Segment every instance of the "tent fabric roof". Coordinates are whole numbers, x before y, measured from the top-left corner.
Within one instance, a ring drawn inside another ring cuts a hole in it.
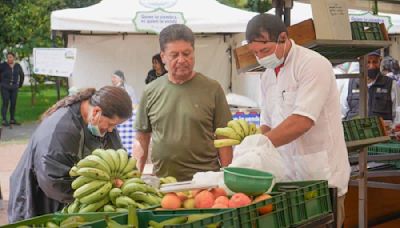
[[[104,0],[99,3],[85,8],[72,9],[68,9],[53,11],[51,15],[51,29],[59,31],[86,31],[110,33],[143,33],[136,28],[133,22],[137,12],[147,11],[148,12],[156,9],[146,7],[140,3],[145,1],[152,2],[156,2],[152,0]],[[182,12],[188,26],[196,33],[237,33],[244,32],[248,21],[257,14],[255,13],[246,11],[230,7],[222,4],[214,0],[169,0],[169,2],[177,2],[173,6],[163,9],[169,12]]]

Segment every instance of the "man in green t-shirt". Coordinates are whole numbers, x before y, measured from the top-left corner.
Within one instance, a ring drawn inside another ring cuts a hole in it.
[[[152,152],[151,159],[154,165],[154,172],[158,177],[173,176],[180,181],[191,180],[195,172],[210,171],[218,171],[222,167],[229,165],[232,160],[232,147],[227,147],[217,150],[213,144],[215,128],[226,127],[227,123],[231,118],[231,114],[223,91],[218,82],[192,70],[195,64],[194,49],[194,36],[192,32],[186,25],[176,24],[167,27],[161,31],[159,39],[162,59],[168,69],[168,75],[157,80],[147,85],[141,99],[136,118],[135,127],[138,131],[136,137],[140,144],[143,153],[138,160],[140,170],[142,171],[147,158],[150,139],[152,137]]]

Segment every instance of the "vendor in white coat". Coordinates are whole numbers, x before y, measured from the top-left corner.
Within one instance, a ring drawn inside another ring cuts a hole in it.
[[[284,158],[292,180],[302,180],[323,179],[328,180],[329,184],[338,188],[338,228],[344,221],[344,200],[348,187],[350,168],[341,119],[341,113],[339,101],[339,95],[331,63],[321,55],[313,51],[297,45],[288,38],[287,28],[278,16],[266,14],[261,14],[252,18],[248,23],[246,30],[246,38],[252,51],[260,64],[267,69],[262,76],[261,88],[262,96],[261,124],[263,133],[281,153]]]

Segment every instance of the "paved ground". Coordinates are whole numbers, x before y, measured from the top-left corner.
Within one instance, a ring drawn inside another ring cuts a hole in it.
[[[7,224],[7,202],[9,195],[9,178],[12,172],[15,168],[20,158],[26,147],[28,141],[30,137],[37,125],[36,123],[28,123],[20,126],[16,126],[12,128],[2,128],[2,132],[0,140],[0,184],[3,201],[0,200],[0,225]]]

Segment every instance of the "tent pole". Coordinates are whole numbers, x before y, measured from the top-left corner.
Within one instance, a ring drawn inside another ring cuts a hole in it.
[[[60,100],[60,79],[61,78],[57,77],[56,82],[57,98],[57,100]],[[52,47],[55,48],[56,48],[56,42],[55,44],[56,35],[56,31],[54,30],[52,30],[51,35]]]

